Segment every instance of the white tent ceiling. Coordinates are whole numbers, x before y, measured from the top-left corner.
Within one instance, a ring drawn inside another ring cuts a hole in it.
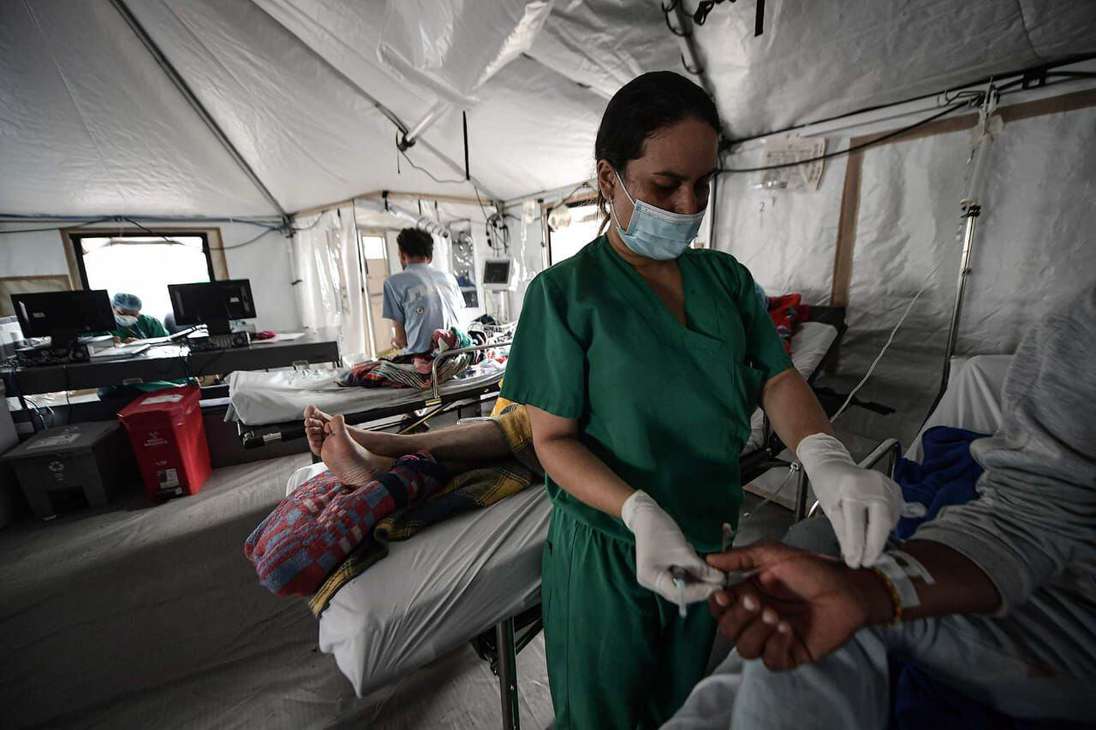
[[[619,85],[643,70],[681,69],[678,42],[666,27],[659,0],[387,0],[127,0],[129,9],[283,209],[290,212],[384,189],[472,196],[468,183],[436,182],[397,158],[395,116],[410,129],[440,100],[466,99],[450,106],[407,153],[415,163],[444,181],[461,177],[464,155],[460,110],[468,111],[470,171],[485,194],[501,200],[575,183],[592,173],[592,141],[604,102]],[[0,13],[0,214],[269,215],[277,212],[186,102],[110,0],[4,0]],[[933,92],[992,74],[1095,49],[1096,4],[1056,0],[953,2],[858,0],[826,4],[768,0],[764,35],[753,37],[754,1],[719,5],[693,34],[728,130],[737,138]],[[427,13],[429,36],[406,31]]]

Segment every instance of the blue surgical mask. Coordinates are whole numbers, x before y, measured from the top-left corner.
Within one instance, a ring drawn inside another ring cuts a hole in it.
[[[115,314],[114,318],[119,327],[126,328],[136,325],[138,317],[130,315]]]
[[[641,256],[656,260],[669,260],[679,258],[696,237],[704,217],[705,211],[694,214],[680,214],[664,210],[632,197],[628,192],[619,173],[614,172],[626,195],[633,204],[633,210],[627,230],[621,227],[613,209],[612,214],[619,235],[630,250]]]

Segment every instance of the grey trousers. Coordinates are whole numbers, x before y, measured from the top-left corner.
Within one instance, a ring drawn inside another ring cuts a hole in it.
[[[1049,619],[1043,607],[1055,606],[1054,616],[1061,615],[1061,597],[1046,589],[1006,618],[954,616],[908,622],[893,628],[861,629],[848,644],[819,662],[783,672],[768,671],[760,661],[744,661],[734,652],[692,691],[684,705],[664,728],[679,730],[706,728],[770,729],[886,728],[890,710],[888,654],[916,662],[921,669],[967,696],[1008,715],[1020,718],[1061,719],[1090,723],[1096,715],[1096,635],[1088,641],[1078,641],[1078,631],[1087,632],[1095,607],[1079,607],[1078,624],[1064,627]],[[785,542],[829,554],[836,542],[824,518],[796,525]]]

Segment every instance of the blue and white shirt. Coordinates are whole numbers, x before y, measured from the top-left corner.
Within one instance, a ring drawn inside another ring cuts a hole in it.
[[[394,274],[385,281],[384,288],[383,317],[402,324],[407,336],[406,353],[424,353],[431,351],[431,337],[434,330],[463,325],[462,312],[464,308],[464,301],[457,282],[454,276],[424,263],[409,264],[402,272]]]

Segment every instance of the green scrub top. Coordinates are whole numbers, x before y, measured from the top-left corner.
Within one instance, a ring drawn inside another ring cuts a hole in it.
[[[137,321],[132,327],[121,327],[111,332],[112,335],[120,339],[124,340],[128,338],[145,339],[165,337],[169,334],[160,321],[153,317],[143,314],[138,314]]]
[[[763,383],[792,366],[772,322],[757,297],[751,275],[733,256],[721,252],[689,249],[678,259],[685,295],[686,327],[678,322],[639,273],[614,251],[606,236],[601,236],[569,259],[543,272],[529,285],[509,359],[502,396],[579,422],[582,442],[631,487],[646,491],[670,514],[696,549],[703,553],[722,549],[722,523],[736,527],[742,498],[739,457],[750,431],[750,417],[758,404]],[[582,503],[547,478],[547,486],[554,503],[595,528],[627,541],[633,538],[621,521]]]

